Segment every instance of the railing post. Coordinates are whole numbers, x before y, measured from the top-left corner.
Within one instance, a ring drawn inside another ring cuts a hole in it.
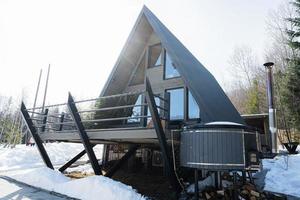
[[[164,116],[166,119],[166,121],[169,121],[170,119],[170,94],[169,92],[165,92],[165,99],[166,101],[164,103],[164,109],[165,107],[166,111],[164,111]]]
[[[42,141],[37,132],[37,131],[33,125],[33,123],[28,113],[24,103],[22,101],[21,106],[21,110],[22,116],[26,124],[26,125],[31,133],[32,136],[35,142],[41,156],[44,162],[48,168],[54,169],[49,157],[42,143]]]
[[[43,124],[41,128],[41,132],[45,132],[46,125],[47,121],[47,117],[49,110],[50,109],[46,108],[44,113]]]
[[[147,116],[147,109],[148,109],[146,105],[145,106],[146,102],[146,97],[144,92],[142,95],[142,99],[141,104],[144,106],[141,106],[141,116]],[[147,119],[149,118],[145,117],[143,118],[139,118],[141,119],[140,122],[142,127],[146,127],[147,125]]]
[[[60,123],[58,131],[62,131],[63,127],[64,118],[65,114],[63,111],[60,118]]]
[[[92,145],[89,140],[88,136],[83,125],[81,121],[81,118],[79,114],[73,98],[71,94],[69,92],[68,103],[68,107],[71,113],[71,115],[75,123],[77,129],[79,133],[80,137],[90,161],[95,174],[96,175],[102,175],[101,169],[94,152],[92,146]]]
[[[172,186],[176,191],[180,191],[180,185],[176,177],[174,169],[171,163],[172,163],[170,154],[166,140],[165,134],[161,123],[158,111],[156,105],[155,100],[152,89],[150,83],[150,82],[147,77],[146,80],[146,97],[151,115],[153,123],[157,136],[162,153],[165,162],[165,166],[167,170],[169,175],[169,179]]]

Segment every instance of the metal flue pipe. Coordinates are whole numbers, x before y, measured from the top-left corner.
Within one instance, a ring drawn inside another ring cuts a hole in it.
[[[271,143],[272,153],[277,153],[277,136],[276,119],[276,112],[274,104],[273,84],[273,79],[272,68],[274,65],[274,63],[272,62],[268,62],[264,64],[267,74],[267,95],[268,99],[269,117],[269,129],[271,137]]]

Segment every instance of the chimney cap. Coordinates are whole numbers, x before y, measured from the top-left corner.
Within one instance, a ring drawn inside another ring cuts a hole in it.
[[[275,64],[272,62],[267,62],[263,64],[266,68],[270,68]]]

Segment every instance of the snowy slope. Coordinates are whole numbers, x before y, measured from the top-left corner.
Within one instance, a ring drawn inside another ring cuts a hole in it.
[[[300,197],[300,154],[296,154],[298,155],[280,156],[276,157],[273,159],[264,159],[263,162],[263,168],[269,170],[266,176],[265,181],[265,190]]]
[[[0,146],[0,172],[3,171],[21,169],[37,167],[41,167],[45,165],[44,164],[38,151],[36,146],[17,145],[15,148],[3,148],[3,146]],[[59,166],[65,163],[77,154],[84,149],[83,144],[71,143],[48,143],[44,145],[53,165]],[[96,155],[98,159],[101,159],[103,145],[97,145],[94,149]],[[80,160],[87,160],[86,155]]]
[[[131,187],[124,184],[103,176],[90,176],[82,179],[72,180],[66,177],[58,171],[55,171],[45,167],[43,167],[20,173],[14,175],[10,175],[10,177],[17,180],[33,186],[56,192],[84,200],[96,200],[100,199],[111,200],[146,200],[143,196],[139,194]]]
[[[131,187],[103,176],[91,176],[77,180],[73,180],[65,176],[58,171],[49,169],[45,167],[43,162],[36,147],[34,146],[17,145],[16,148],[5,148],[0,145],[0,174],[4,175],[33,186],[67,195],[73,197],[85,200],[103,199],[108,200],[144,200],[145,198],[139,194]],[[61,143],[47,143],[45,147],[53,164],[58,167],[66,162],[83,150],[83,144]],[[93,172],[89,163],[69,170],[70,171],[78,171]],[[94,149],[98,159],[101,159],[103,146],[98,144]],[[80,160],[87,160],[86,155]]]

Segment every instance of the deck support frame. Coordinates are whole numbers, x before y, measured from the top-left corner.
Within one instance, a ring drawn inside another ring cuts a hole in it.
[[[58,169],[60,170],[58,171],[63,172],[68,168],[79,159],[86,154],[86,150],[85,149],[83,150],[79,153],[66,163]],[[92,144],[92,147],[96,146],[96,144]]]
[[[81,118],[79,114],[73,98],[70,92],[68,98],[68,102],[67,104],[76,127],[80,136],[80,138],[84,146],[86,152],[88,156],[95,174],[96,175],[102,175],[101,168],[100,166],[93,150],[91,142],[90,143],[89,138],[81,121]]]
[[[133,145],[122,157],[122,158],[117,161],[105,174],[104,176],[111,178],[118,169],[120,169],[121,166],[133,155],[140,146],[141,145]]]
[[[54,168],[48,155],[41,139],[37,132],[36,128],[35,128],[31,119],[24,103],[23,101],[21,104],[21,110],[22,116],[35,142],[39,152],[44,162],[48,168],[53,169],[55,169]]]
[[[158,110],[156,105],[154,96],[149,79],[147,77],[146,80],[146,99],[148,104],[149,110],[151,114],[153,123],[157,136],[159,143],[160,148],[162,152],[162,154],[167,172],[169,179],[171,185],[172,185],[173,189],[177,191],[177,192],[181,191],[179,182],[176,177],[174,168],[172,166],[172,159],[170,155],[171,155],[168,147],[166,138],[163,127],[162,128],[161,120],[159,116]]]

